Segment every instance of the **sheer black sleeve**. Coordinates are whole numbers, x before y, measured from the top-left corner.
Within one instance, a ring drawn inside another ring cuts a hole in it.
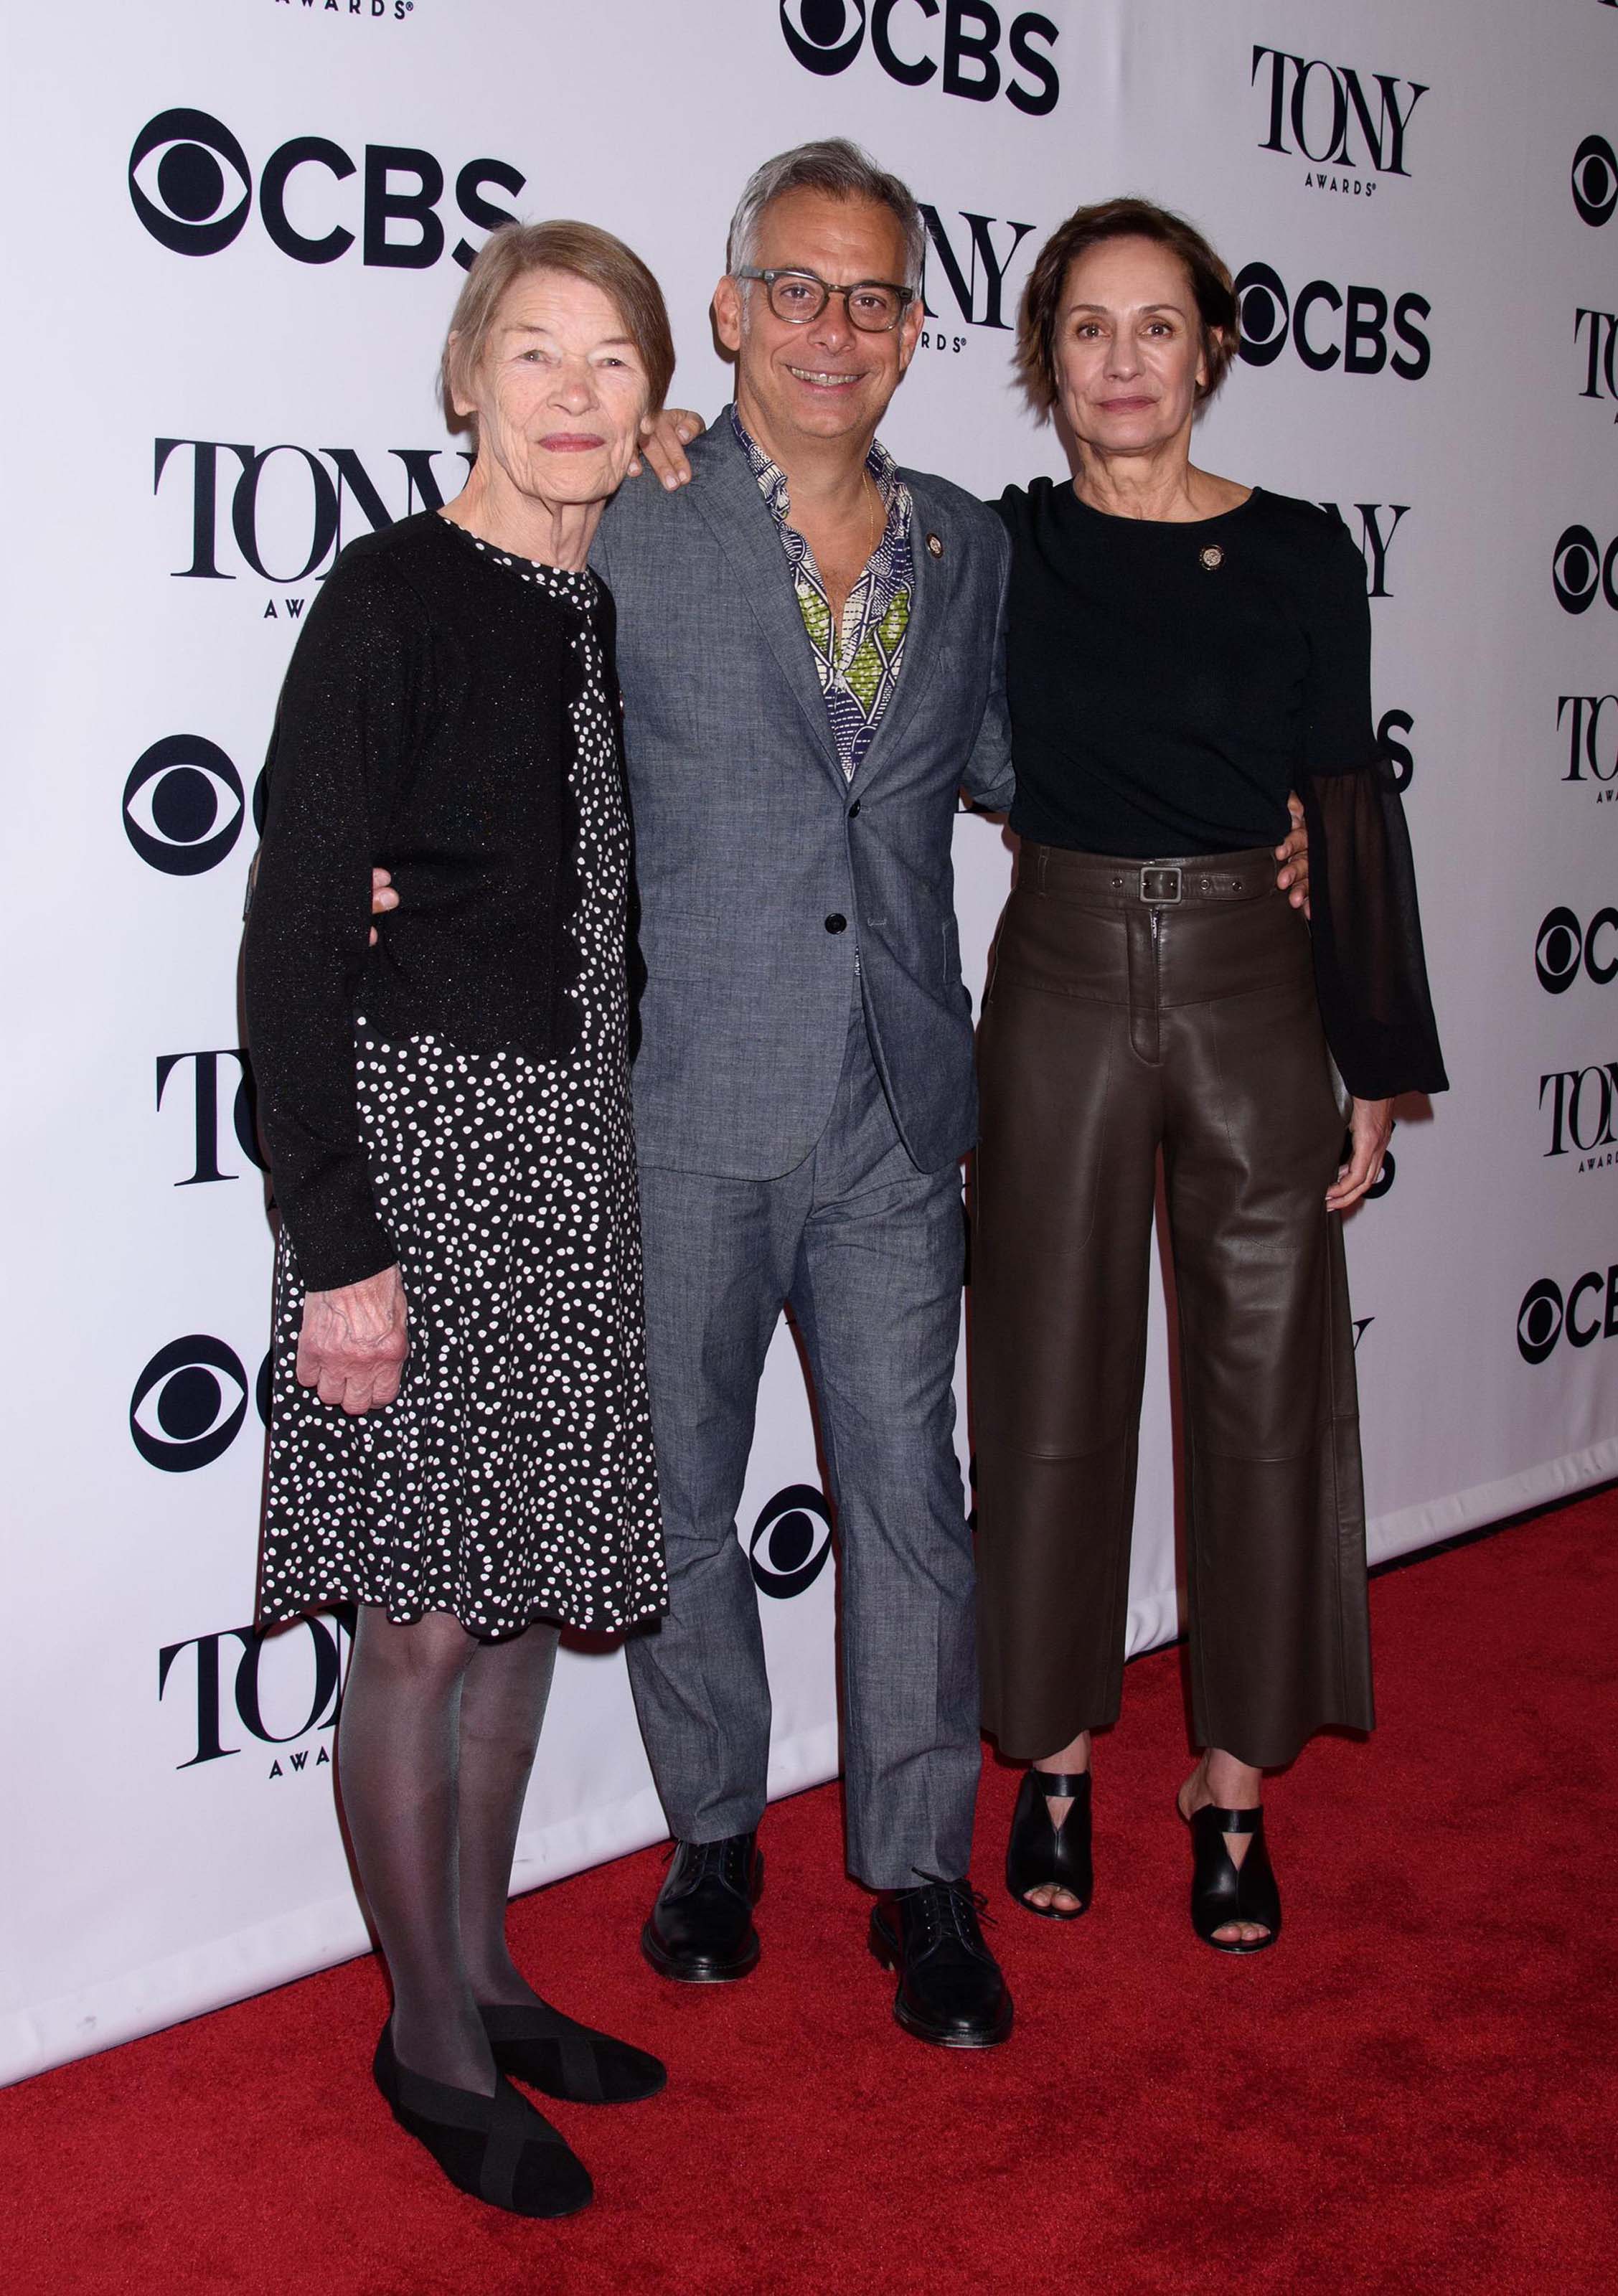
[[[1448,1088],[1427,980],[1412,857],[1401,801],[1390,760],[1380,755],[1355,771],[1305,774],[1299,787],[1310,837],[1310,909],[1317,989],[1328,1045],[1347,1087],[1357,1098],[1381,1099],[1409,1091],[1438,1092]]]
[[[1307,593],[1310,665],[1304,711],[1303,751],[1298,789],[1310,836],[1310,908],[1317,988],[1327,1042],[1343,1081],[1357,1098],[1374,1099],[1448,1088],[1428,986],[1409,832],[1392,763],[1379,747],[1373,726],[1370,673],[1371,630],[1363,560],[1346,531],[1334,523],[1325,532],[1318,576]]]

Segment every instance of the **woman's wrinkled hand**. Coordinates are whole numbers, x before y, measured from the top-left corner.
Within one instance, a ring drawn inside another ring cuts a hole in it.
[[[321,1400],[355,1415],[391,1402],[398,1395],[407,1349],[406,1300],[398,1265],[356,1283],[326,1292],[312,1291],[306,1295],[296,1364],[298,1383],[316,1390]]]
[[[385,914],[399,906],[399,896],[392,888],[390,872],[382,868],[374,868],[372,872],[372,898],[371,906],[373,914]],[[375,946],[378,939],[377,929],[373,925],[369,936],[370,945]]]
[[[644,418],[640,427],[642,450],[629,466],[631,475],[639,475],[644,464],[649,466],[665,488],[672,491],[689,482],[693,472],[684,449],[707,428],[701,416],[690,409],[665,408],[659,414]]]
[[[1277,875],[1277,887],[1286,893],[1291,906],[1302,909],[1307,918],[1310,914],[1309,899],[1310,868],[1309,840],[1302,805],[1295,793],[1288,794],[1287,806],[1294,824],[1285,840],[1276,849],[1276,857],[1282,865]]]
[[[1335,1185],[1326,1193],[1326,1202],[1328,1210],[1342,1212],[1359,1201],[1382,1177],[1384,1160],[1394,1126],[1392,1099],[1363,1100],[1355,1097],[1351,1110],[1349,1160],[1340,1168]]]

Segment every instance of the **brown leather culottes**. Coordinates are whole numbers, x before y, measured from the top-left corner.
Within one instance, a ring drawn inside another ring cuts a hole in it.
[[[1345,1136],[1316,1002],[1308,926],[1277,890],[1268,849],[1152,865],[1025,844],[993,957],[978,1047],[983,1105],[976,1176],[972,1302],[984,1725],[1010,1756],[1041,1759],[1119,1715],[1157,1154],[1162,1153],[1179,1325],[1193,1729],[1197,1741],[1265,1767],[1285,1764],[1321,1725],[1372,1726],[1362,1490],[1351,1319],[1339,1218],[1324,1209]]]

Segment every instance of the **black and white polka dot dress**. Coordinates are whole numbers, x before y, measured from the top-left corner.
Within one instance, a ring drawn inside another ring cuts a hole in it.
[[[666,1608],[666,1578],[645,1377],[642,1271],[629,1096],[625,938],[630,838],[600,642],[591,619],[596,578],[505,557],[467,537],[518,580],[532,581],[574,611],[586,684],[575,709],[578,844],[580,1035],[573,1052],[548,1062],[513,1051],[465,1054],[429,1035],[383,1044],[357,1022],[357,1092],[377,1211],[398,1244],[408,1316],[409,1354],[398,1400],[354,1418],[322,1402],[294,1378],[303,1293],[284,1234],[277,1264],[272,1415],[259,1615],[267,1624],[341,1598],[377,1604],[398,1622],[444,1611],[477,1635],[511,1634],[540,1619],[600,1631],[645,1620]]]

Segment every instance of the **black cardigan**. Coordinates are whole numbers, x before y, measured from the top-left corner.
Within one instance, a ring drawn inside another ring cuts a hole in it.
[[[571,706],[579,691],[573,611],[491,560],[446,519],[428,512],[345,549],[308,617],[288,668],[269,753],[267,811],[245,939],[248,1036],[275,1195],[307,1287],[333,1289],[377,1273],[398,1257],[375,1210],[354,1089],[356,1021],[379,1040],[430,1033],[464,1052],[514,1046],[539,1058],[563,1053],[577,1039],[576,946],[567,929],[577,907]],[[370,869],[389,867],[402,899],[370,948]]]

